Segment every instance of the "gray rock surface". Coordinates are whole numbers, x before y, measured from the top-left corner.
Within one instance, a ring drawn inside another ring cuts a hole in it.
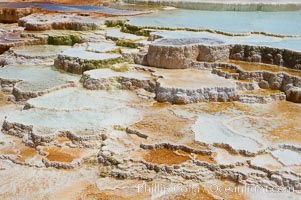
[[[156,67],[173,69],[186,68],[192,67],[192,66],[195,61],[208,62],[212,62],[229,59],[270,64],[296,69],[301,69],[301,53],[289,50],[262,46],[238,45],[223,45],[219,40],[212,40],[209,45],[206,39],[206,45],[201,44],[205,42],[205,38],[187,38],[185,39],[160,39],[149,45],[147,56],[147,64]],[[141,61],[137,60],[137,62],[141,63]]]
[[[86,51],[84,47],[77,47],[70,49],[59,54],[57,58],[55,59],[54,64],[56,68],[61,69],[68,72],[76,74],[82,74],[84,71],[89,70],[100,68],[104,68],[109,67],[109,66],[119,62],[122,60],[122,56],[120,54],[110,53],[96,53],[88,51]]]
[[[19,26],[23,26],[27,30],[35,31],[39,31],[55,29],[72,30],[81,31],[96,30],[100,28],[103,23],[103,20],[99,19],[94,19],[88,16],[79,16],[75,14],[34,14],[21,18],[18,22]]]

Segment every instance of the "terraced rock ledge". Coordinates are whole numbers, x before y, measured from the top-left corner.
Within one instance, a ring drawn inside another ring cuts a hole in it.
[[[64,70],[64,71],[76,74],[82,74],[84,71],[94,69],[100,68],[104,68],[111,64],[114,64],[119,62],[122,60],[122,56],[120,54],[112,53],[96,53],[88,51],[85,50],[85,48],[77,47],[79,48],[75,48],[68,50],[67,50],[59,54],[57,58],[55,59],[54,64],[56,68]]]
[[[72,15],[68,14],[55,14],[57,15],[49,14],[33,14],[19,19],[18,22],[19,26],[25,27],[26,30],[33,31],[41,31],[46,30],[57,29],[82,31],[95,30],[100,29],[100,27],[103,23],[103,20],[95,19],[94,17],[94,19],[89,16],[79,16],[75,14]]]
[[[155,85],[150,74],[147,73],[142,71],[143,72],[135,71],[117,72],[111,69],[97,69],[93,70],[90,70],[84,73],[81,79],[81,82],[83,82],[83,86],[88,89],[95,90],[99,89],[104,90],[108,90],[114,88],[133,90],[140,88],[144,89],[151,92],[155,90]]]
[[[212,40],[205,38],[188,38],[184,39],[161,39],[157,40],[149,46],[147,57],[147,64],[156,67],[176,69],[179,68],[187,68],[192,67],[192,63],[196,61],[205,62],[212,62],[229,59],[270,64],[287,67],[293,69],[300,69],[300,65],[299,61],[301,57],[301,53],[289,50],[261,46],[239,45],[223,45],[223,42],[218,40]]]
[[[275,0],[267,1],[269,0],[258,0],[254,1],[246,0],[247,1],[235,0],[228,1],[222,0],[190,0],[186,1],[172,0],[125,0],[125,2],[130,3],[156,5],[172,6],[174,7],[187,9],[206,10],[230,11],[288,11],[299,10],[301,7],[300,2],[296,0],[287,0],[283,1]]]
[[[301,92],[300,41],[299,18],[299,12],[266,13],[262,12],[223,12],[180,10],[176,16],[176,8],[162,7],[151,15],[124,17],[131,13],[141,13],[140,11],[120,10],[99,6],[75,6],[33,2],[33,11],[20,11],[32,4],[27,2],[10,3],[0,3],[0,19],[19,21],[19,24],[0,24],[0,74],[0,199],[138,199],[208,199],[212,200],[229,199],[249,200],[254,199],[301,199]],[[204,5],[203,9],[246,9],[267,10],[266,5],[254,3],[237,5],[234,0],[223,7],[216,1],[185,2],[175,1],[179,6]],[[139,9],[144,6],[113,3],[112,8]],[[280,3],[269,8],[281,10],[291,9],[290,5]],[[251,25],[249,16],[260,16]],[[187,19],[190,23],[191,31],[185,29]],[[141,21],[146,24],[153,24],[155,28],[140,25]],[[12,11],[8,8],[17,5],[18,9]],[[77,3],[90,4],[91,0]],[[214,22],[217,16],[223,21]],[[255,34],[251,34],[253,25]],[[232,33],[225,33],[230,29]]]
[[[214,75],[209,71],[204,71],[189,69],[184,69],[182,70],[156,70],[155,75],[162,77],[157,80],[156,95],[156,100],[160,102],[168,102],[178,104],[185,104],[199,102],[215,102],[220,101],[222,102],[233,101],[237,99],[236,88],[235,82],[231,80],[226,80],[222,78],[218,77]]]
[[[265,89],[280,90],[285,93],[288,100],[300,103],[299,90],[301,83],[299,79],[300,73],[300,65],[299,61],[301,57],[301,53],[289,50],[261,46],[239,45],[224,45],[222,41],[203,38],[184,39],[163,39],[155,40],[149,47],[149,48],[140,52],[136,57],[135,62],[140,64],[152,66],[160,68],[165,68],[176,71],[175,69],[195,68],[202,69],[213,69],[212,73],[219,75],[228,79],[249,80],[258,82],[259,87]],[[208,96],[207,100],[211,99],[215,101],[223,99],[231,100],[240,99],[244,101],[252,96],[245,94],[235,95],[232,89],[233,96],[226,92],[223,98],[214,98]],[[242,68],[229,64],[223,64],[218,62],[230,59],[235,60],[234,63],[241,64],[237,61],[244,61],[253,63],[247,71]],[[267,98],[278,100],[284,100],[283,94],[267,96]],[[256,69],[256,65],[263,65],[255,63],[263,63],[272,64],[267,71],[264,67]],[[259,101],[251,100],[257,102],[268,102],[261,97]],[[275,65],[282,66],[277,68]],[[172,93],[176,93],[175,89]],[[241,95],[241,98],[236,97]],[[212,64],[212,62],[217,62]]]
[[[260,88],[265,89],[280,90],[286,93],[287,100],[294,102],[300,103],[300,97],[299,88],[301,87],[300,72],[301,71],[284,68],[273,66],[258,64],[253,63],[251,65],[244,62],[239,62],[235,61],[233,64],[229,63],[222,63],[216,64],[212,72],[212,73],[217,74],[224,77],[230,78],[234,76],[234,78],[242,80],[253,80],[257,82]],[[225,71],[221,71],[225,69],[233,70],[232,73]],[[264,71],[260,71],[260,65],[263,70]],[[248,64],[251,68],[247,68]],[[256,69],[257,66],[259,66],[257,70]]]

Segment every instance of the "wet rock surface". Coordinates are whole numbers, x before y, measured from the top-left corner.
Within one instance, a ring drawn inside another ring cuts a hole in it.
[[[11,65],[13,66],[8,66],[1,68],[1,87],[2,91],[11,92],[14,96],[17,101],[21,101],[36,97],[52,91],[67,87],[71,87],[75,85],[75,83],[78,79],[78,77],[66,74],[62,74],[55,70],[50,66],[33,66],[15,65]],[[32,76],[34,72],[35,76]]]
[[[179,1],[173,0],[169,1],[165,0],[149,0],[151,1],[143,0],[125,0],[129,3],[147,4],[154,5],[159,4],[157,5],[173,6],[179,8],[199,10],[208,10],[231,11],[280,11],[299,10],[301,6],[300,2],[296,0],[276,1],[278,0],[262,0],[252,1],[248,0],[244,1],[236,0],[227,1],[223,0],[202,0],[196,1],[192,0],[186,1]]]
[[[264,41],[283,42],[287,44],[298,39],[278,38],[274,36],[251,35],[247,36],[226,36],[219,33],[143,29],[128,25],[124,17],[116,19],[78,13],[43,13],[32,14],[20,19],[19,24],[0,24],[0,45],[6,45],[1,55],[0,82],[0,172],[1,178],[0,199],[288,199],[300,199],[301,183],[301,136],[300,117],[301,87],[299,62],[300,53],[293,45],[291,50],[268,46]],[[247,187],[261,189],[255,192],[236,191]],[[93,29],[95,22],[101,22],[101,26]],[[85,7],[71,7],[76,11]],[[92,12],[95,7],[86,7]],[[26,3],[21,3],[22,10]],[[161,188],[160,192],[153,188]],[[72,9],[67,5],[66,10]]]

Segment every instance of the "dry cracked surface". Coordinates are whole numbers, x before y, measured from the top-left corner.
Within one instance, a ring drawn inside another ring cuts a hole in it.
[[[190,38],[189,33],[181,31],[159,31],[128,26],[124,17],[116,19],[93,15],[88,15],[36,12],[37,13],[17,16],[19,24],[0,24],[0,64],[0,120],[1,124],[0,139],[0,199],[211,199],[301,199],[301,126],[299,120],[301,116],[301,91],[300,52],[248,44],[233,44],[221,42],[226,36],[216,34],[212,40],[212,33],[200,33],[203,38]]]

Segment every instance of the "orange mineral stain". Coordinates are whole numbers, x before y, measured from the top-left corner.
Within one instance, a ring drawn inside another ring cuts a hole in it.
[[[20,157],[15,160],[21,162],[22,162],[22,163],[26,161],[26,160],[34,157],[37,153],[35,149],[30,147],[24,146],[24,147],[20,149],[20,153],[19,155]]]
[[[196,154],[195,159],[200,161],[205,162],[212,164],[216,164],[216,160],[215,162],[209,155]]]
[[[301,73],[299,70],[295,70],[287,68],[274,65],[271,65],[259,63],[250,62],[238,61],[231,60],[229,63],[232,64],[239,66],[239,68],[240,68],[245,71],[267,71],[275,73],[281,73],[283,72],[289,74],[293,76],[301,77]]]
[[[60,144],[62,144],[66,142],[70,141],[70,139],[66,137],[58,137],[57,139],[57,143]]]
[[[173,150],[167,149],[151,149],[153,150],[148,150],[144,156],[145,161],[148,162],[156,164],[164,164],[169,165],[180,164],[189,160],[191,159],[187,156],[177,155]]]
[[[47,154],[46,159],[48,159],[50,161],[67,163],[71,163],[74,159],[79,158],[80,158],[83,153],[83,150],[76,148],[63,147],[63,148],[52,146],[54,147],[47,147],[43,148],[43,152],[44,152]]]

